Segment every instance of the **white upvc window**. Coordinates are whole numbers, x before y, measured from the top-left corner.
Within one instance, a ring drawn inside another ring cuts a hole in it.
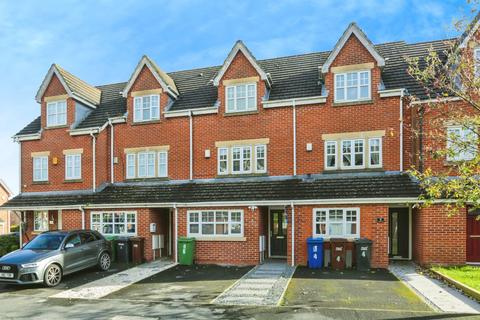
[[[68,154],[66,155],[65,156],[65,179],[68,180],[72,180],[81,179],[81,154]]]
[[[242,84],[230,86],[226,86],[226,112],[239,112],[252,111],[257,109],[257,87],[256,83],[251,83],[247,84]]]
[[[256,145],[255,148],[255,171],[258,173],[265,173],[266,171],[266,160],[267,162],[266,155],[266,145]]]
[[[153,152],[141,152],[137,154],[138,168],[138,177],[141,178],[145,178],[154,177],[155,175],[155,153]]]
[[[126,154],[126,177],[127,179],[131,179],[136,178],[136,154],[134,153],[130,153]]]
[[[137,215],[135,211],[129,212],[91,212],[91,229],[95,230],[105,235],[124,235],[133,236],[137,234]]]
[[[162,152],[158,152],[158,174],[157,172],[158,177],[167,177],[168,175],[168,153],[165,151],[160,151]]]
[[[317,208],[313,210],[313,237],[322,237],[326,238],[333,237],[337,237],[358,238],[360,235],[360,208]]]
[[[337,145],[337,141],[326,141],[325,144],[325,168],[328,169],[337,169],[338,165],[337,154],[338,154]]]
[[[250,146],[244,146],[240,147],[233,147],[232,150],[232,173],[237,174],[247,173],[251,173],[251,153],[252,147]]]
[[[467,128],[460,126],[448,126],[447,129],[447,149],[450,151],[447,155],[447,161],[466,161],[471,160],[476,157],[477,148],[475,143],[478,139],[475,132],[469,128]]]
[[[354,140],[341,140],[341,152],[342,158],[341,167],[344,169],[350,169],[348,168],[356,169],[365,167],[365,159],[364,150],[365,152],[364,143],[364,139],[356,139]]]
[[[377,168],[382,167],[382,139],[380,138],[370,138],[369,141],[369,167],[372,168]]]
[[[218,149],[218,174],[220,175],[224,174],[228,174],[229,167],[228,165],[229,159],[228,158],[229,153],[229,149],[227,148],[223,148],[223,147]]]
[[[147,96],[134,97],[134,122],[142,122],[156,120],[160,119],[160,95],[145,95]]]
[[[187,230],[188,236],[200,237],[204,236],[209,237],[225,236],[236,237],[243,237],[244,231],[244,225],[243,210],[210,210],[208,211],[188,211],[187,214],[188,223]]]
[[[371,74],[370,70],[362,70],[364,71],[359,71],[343,73],[338,73],[334,75],[334,88],[335,86],[334,95],[335,95],[334,100],[339,103],[344,102],[349,102],[367,100],[371,100]]]
[[[34,211],[34,222],[33,231],[36,232],[41,232],[48,231],[49,229],[48,211]]]
[[[37,182],[48,181],[48,156],[39,156],[37,157],[33,157],[33,181]]]
[[[46,112],[47,113],[46,122],[47,127],[56,126],[66,125],[67,123],[67,105],[65,100],[61,100],[63,101],[59,101],[49,102],[47,103]]]
[[[480,48],[475,48],[473,52],[474,56],[474,67],[475,77],[480,77]]]

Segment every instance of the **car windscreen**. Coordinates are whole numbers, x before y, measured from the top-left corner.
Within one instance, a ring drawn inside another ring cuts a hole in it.
[[[24,249],[31,250],[55,250],[59,248],[62,242],[65,237],[65,235],[59,234],[41,234],[36,237],[31,241],[25,245]]]

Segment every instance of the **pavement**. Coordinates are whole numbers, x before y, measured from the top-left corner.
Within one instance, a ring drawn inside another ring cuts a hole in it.
[[[284,262],[268,262],[254,268],[244,276],[237,282],[214,300],[212,303],[228,305],[264,305],[277,306],[280,301],[296,268],[290,266]]]
[[[461,293],[442,282],[417,272],[415,264],[411,262],[394,262],[389,266],[389,270],[400,279],[403,281],[423,298],[428,303],[436,309],[444,312],[457,313],[465,313],[480,314],[480,304],[473,300],[465,296]]]

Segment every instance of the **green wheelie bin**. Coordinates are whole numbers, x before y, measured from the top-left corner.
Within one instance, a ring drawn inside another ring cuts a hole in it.
[[[195,251],[195,238],[180,237],[179,239],[178,237],[178,250],[179,264],[182,265],[192,265],[193,263]]]
[[[111,249],[111,256],[112,262],[115,262],[117,257],[116,252],[116,246],[114,242],[118,237],[116,236],[110,235],[108,235],[104,238],[108,241],[109,241]]]

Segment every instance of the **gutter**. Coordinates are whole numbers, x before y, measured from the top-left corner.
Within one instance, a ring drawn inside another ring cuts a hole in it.
[[[184,110],[172,111],[168,111],[164,112],[164,118],[183,117],[190,116],[190,112],[193,115],[218,114],[218,109],[215,105],[214,107],[209,107],[193,109]]]
[[[304,105],[321,104],[326,103],[327,96],[314,96],[312,97],[303,97],[292,99],[269,100],[265,100],[260,103],[262,103],[264,108],[265,108],[288,107],[293,106],[293,101],[295,101],[297,106]]]

